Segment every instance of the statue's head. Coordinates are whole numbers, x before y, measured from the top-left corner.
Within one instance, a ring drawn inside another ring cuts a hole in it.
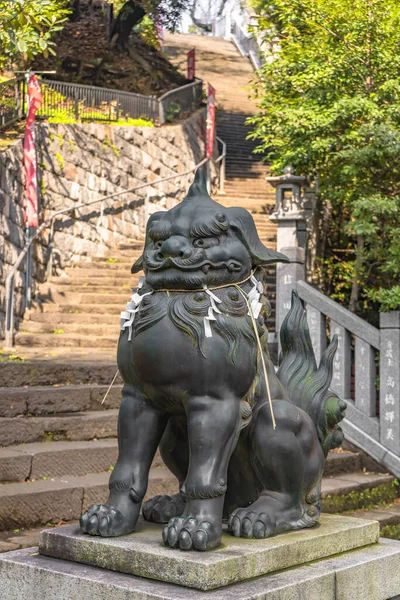
[[[144,252],[132,268],[132,274],[144,269],[147,283],[154,289],[197,289],[206,285],[210,287],[239,282],[247,278],[255,267],[277,262],[289,262],[287,257],[264,246],[260,240],[252,217],[248,211],[242,208],[227,208],[211,199],[207,191],[203,171],[199,169],[185,199],[180,204],[168,211],[157,212],[150,217],[147,227]]]

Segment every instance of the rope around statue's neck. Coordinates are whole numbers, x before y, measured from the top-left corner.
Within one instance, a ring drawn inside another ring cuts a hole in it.
[[[257,267],[254,271],[252,270],[249,276],[243,280],[239,282],[234,282],[214,287],[206,288],[190,289],[157,289],[152,291],[155,293],[164,292],[168,294],[171,293],[189,293],[204,292],[207,288],[211,291],[217,290],[229,287],[236,287],[245,283],[251,279],[257,270]]]

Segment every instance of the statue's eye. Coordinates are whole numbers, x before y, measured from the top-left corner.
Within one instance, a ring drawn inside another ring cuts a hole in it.
[[[196,238],[193,242],[193,246],[197,248],[204,248],[206,249],[214,246],[219,245],[220,242],[218,238],[212,237],[209,237],[205,238]]]
[[[155,242],[154,243],[154,247],[157,249],[161,248],[163,242],[161,241],[157,241]]]

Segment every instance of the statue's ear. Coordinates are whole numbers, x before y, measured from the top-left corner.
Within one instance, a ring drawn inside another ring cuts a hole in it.
[[[147,223],[146,232],[145,242],[144,247],[149,243],[150,239],[149,233],[152,225],[163,217],[166,213],[166,211],[159,211],[152,214],[149,218]],[[142,270],[144,265],[144,258],[142,254],[131,267],[131,273],[133,274],[138,272]]]
[[[260,266],[277,262],[291,262],[288,257],[278,252],[267,248],[261,241],[258,235],[254,221],[250,213],[246,210],[242,208],[234,208],[227,209],[230,224],[232,229],[248,250],[252,258],[253,266]]]

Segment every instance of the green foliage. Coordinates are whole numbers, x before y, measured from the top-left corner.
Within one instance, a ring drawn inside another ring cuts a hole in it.
[[[102,144],[104,149],[108,148],[109,147],[114,153],[117,157],[120,155],[120,151],[118,149],[115,145],[111,143],[110,139],[106,136]]]
[[[56,152],[55,157],[61,169],[63,170],[65,165],[63,157],[58,153],[57,154]]]
[[[137,27],[138,32],[143,40],[149,45],[157,49],[160,47],[160,42],[159,38],[157,34],[157,29],[155,24],[153,20],[147,15],[146,15],[141,22]]]
[[[12,363],[19,362],[24,362],[24,358],[14,354],[6,354],[4,350],[0,350],[0,362],[14,362]]]
[[[398,524],[390,525],[386,525],[382,527],[381,528],[380,533],[380,537],[398,540],[400,540],[400,523],[396,523]]]
[[[173,101],[168,106],[165,117],[167,122],[171,122],[176,118],[178,117],[182,109],[181,105],[177,102]]]
[[[380,288],[377,290],[371,290],[368,294],[370,298],[380,304],[380,310],[383,312],[389,312],[393,310],[400,310],[400,285],[395,285],[389,289]]]
[[[357,309],[363,310],[363,302],[388,303],[386,290],[391,290],[400,275],[400,52],[400,3],[396,0],[277,0],[272,3],[266,0],[252,0],[260,16],[259,23],[271,55],[260,71],[260,83],[255,83],[260,102],[261,112],[250,120],[255,127],[253,137],[260,140],[259,151],[266,152],[273,172],[280,173],[285,166],[292,165],[296,174],[306,175],[311,181],[318,176],[319,185],[318,208],[325,228],[320,237],[320,281],[328,292],[335,292],[343,302],[348,303],[351,289],[356,285],[361,288]],[[338,260],[344,265],[338,274],[336,291],[331,283],[332,261]],[[390,292],[390,303],[397,294]]]
[[[379,485],[373,488],[368,488],[362,491],[353,491],[345,495],[327,495],[323,500],[323,512],[334,513],[340,513],[346,511],[352,511],[360,509],[372,508],[377,505],[384,505],[393,502],[398,495],[398,483],[396,479],[391,482]]]
[[[55,54],[52,38],[56,32],[61,29],[70,11],[67,7],[68,0],[0,0],[0,68],[11,66],[16,62],[22,67],[26,67],[36,54],[41,53],[46,57],[50,54]]]

